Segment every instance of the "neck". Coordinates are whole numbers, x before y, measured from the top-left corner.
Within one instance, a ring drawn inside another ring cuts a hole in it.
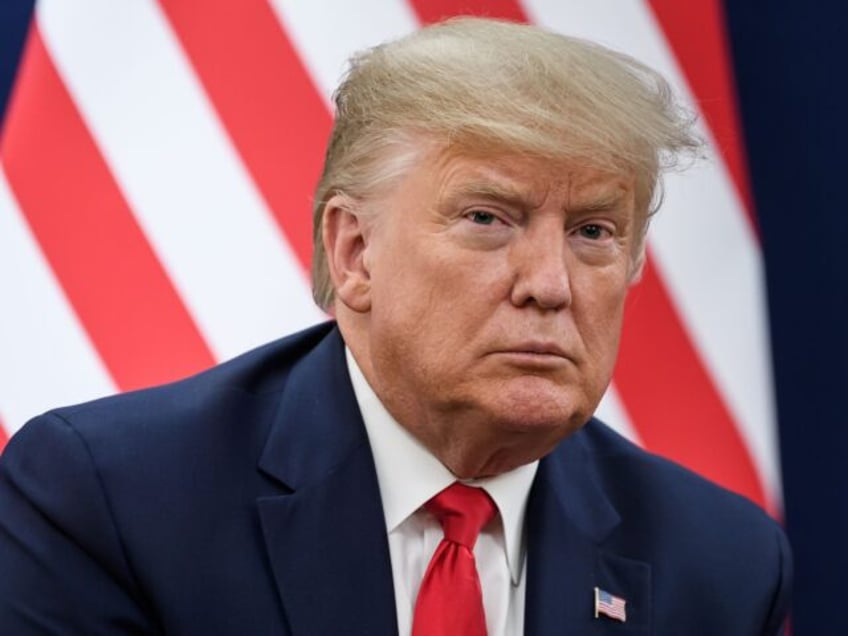
[[[459,479],[472,479],[496,476],[537,460],[552,451],[563,436],[562,426],[543,427],[532,430],[519,426],[513,421],[499,421],[496,415],[482,410],[478,405],[466,403],[426,403],[414,388],[400,383],[398,377],[385,377],[374,367],[375,356],[368,333],[368,315],[352,311],[343,305],[336,308],[336,318],[344,340],[371,389],[392,417]]]

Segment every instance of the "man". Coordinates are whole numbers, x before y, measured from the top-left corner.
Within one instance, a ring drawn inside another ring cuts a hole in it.
[[[785,536],[756,506],[626,442],[591,417],[612,375],[626,293],[639,276],[659,172],[698,146],[662,79],[641,64],[597,45],[514,24],[466,19],[445,23],[358,55],[336,96],[338,115],[315,201],[315,297],[336,320],[269,345],[181,383],[54,411],[31,421],[7,446],[0,479],[0,632],[12,634],[698,634],[723,636],[778,633],[787,608],[791,567]]]

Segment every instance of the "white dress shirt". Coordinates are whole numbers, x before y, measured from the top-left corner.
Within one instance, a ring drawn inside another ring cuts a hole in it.
[[[432,556],[444,535],[437,519],[421,508],[430,498],[457,480],[453,474],[389,414],[366,380],[350,351],[346,350],[347,363],[355,394],[366,428],[374,459],[387,529],[400,636],[411,635],[414,608],[419,586]],[[462,482],[484,488],[496,504],[499,515],[483,529],[474,549],[477,568],[481,581],[488,636],[519,636],[523,633],[526,578],[524,520],[528,494],[539,463],[535,462],[496,477]]]

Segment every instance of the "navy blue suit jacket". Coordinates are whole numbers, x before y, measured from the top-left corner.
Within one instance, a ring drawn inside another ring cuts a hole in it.
[[[83,634],[389,635],[397,632],[389,554],[381,502],[370,448],[348,376],[339,332],[329,323],[283,339],[183,382],[54,411],[30,421],[10,442],[0,462],[0,634]],[[528,504],[526,533],[528,548],[525,632],[528,636],[640,634],[734,636],[777,633],[787,607],[791,565],[786,540],[777,526],[752,504],[628,443],[594,419],[541,461]],[[593,588],[597,586],[627,600],[627,623],[593,617]]]

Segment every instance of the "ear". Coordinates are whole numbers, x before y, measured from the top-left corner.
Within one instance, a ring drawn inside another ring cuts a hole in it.
[[[356,202],[342,194],[336,194],[327,201],[324,210],[322,224],[322,238],[326,253],[328,268],[333,285],[335,298],[352,310],[359,313],[369,312],[371,306],[370,291],[370,271],[366,256],[369,235],[367,224],[358,212]]]

